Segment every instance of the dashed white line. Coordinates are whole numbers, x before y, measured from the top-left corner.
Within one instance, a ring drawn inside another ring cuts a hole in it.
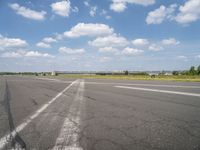
[[[42,112],[52,103],[57,99],[65,92],[74,84],[79,80],[77,80],[73,82],[69,85],[62,91],[59,93],[52,99],[47,103],[45,104],[38,110],[32,115],[28,118],[22,123],[15,128],[15,130],[1,138],[0,139],[0,149],[3,149],[5,145],[10,141],[6,140],[9,139],[10,136],[14,136],[12,137],[16,136],[17,133],[21,131],[34,119]]]
[[[83,103],[84,85],[84,81],[81,81],[77,93],[73,102],[69,110],[69,113],[67,117],[64,122],[59,134],[59,135],[56,140],[55,146],[54,146],[53,150],[61,149],[74,150],[82,150],[82,147],[80,147],[79,142],[80,124],[81,107],[83,107]]]
[[[121,86],[115,86],[113,87],[127,89],[140,90],[144,91],[157,92],[164,93],[173,94],[182,95],[189,96],[200,97],[200,94],[192,93],[183,92],[173,91],[163,90],[153,89],[143,88],[135,87]]]

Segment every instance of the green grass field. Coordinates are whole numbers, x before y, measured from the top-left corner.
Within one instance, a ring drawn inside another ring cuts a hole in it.
[[[200,76],[196,76],[182,75],[176,75],[178,76],[170,75],[161,75],[155,76],[155,78],[150,77],[152,76],[146,75],[91,75],[75,74],[64,74],[63,76],[63,74],[56,77],[69,78],[86,78],[103,79],[113,79],[130,80],[161,80],[176,81],[193,82],[200,82]]]

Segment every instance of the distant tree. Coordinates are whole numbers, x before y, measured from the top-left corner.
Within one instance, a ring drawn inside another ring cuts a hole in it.
[[[128,70],[124,71],[125,76],[126,75],[130,74],[129,73]]]
[[[175,75],[179,75],[179,72],[177,71],[173,71],[172,74]]]
[[[197,74],[197,70],[196,72],[194,65],[193,67],[192,65],[189,71],[190,75],[196,75]]]
[[[158,74],[160,75],[165,75],[166,73],[164,70],[163,71]]]
[[[200,75],[200,64],[197,68],[197,74]]]

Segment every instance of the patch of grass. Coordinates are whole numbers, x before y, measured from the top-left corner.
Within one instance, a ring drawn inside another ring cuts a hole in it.
[[[161,80],[172,81],[176,81],[193,82],[200,82],[200,76],[196,76],[182,75],[176,75],[178,76],[170,75],[161,75],[155,76],[155,78],[150,77],[152,76],[146,75],[92,75],[76,74],[61,74],[63,75],[59,75],[58,77],[67,78],[81,78],[98,79],[112,79],[129,80]]]

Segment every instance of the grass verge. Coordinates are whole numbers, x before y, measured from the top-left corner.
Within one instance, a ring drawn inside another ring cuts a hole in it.
[[[200,82],[200,76],[196,76],[180,75],[175,76],[173,75],[161,75],[155,76],[153,79],[151,76],[147,75],[92,75],[76,74],[62,74],[64,75],[60,75],[56,77],[69,78],[80,78],[97,79],[112,79],[129,80],[160,80],[173,81],[190,82]]]

